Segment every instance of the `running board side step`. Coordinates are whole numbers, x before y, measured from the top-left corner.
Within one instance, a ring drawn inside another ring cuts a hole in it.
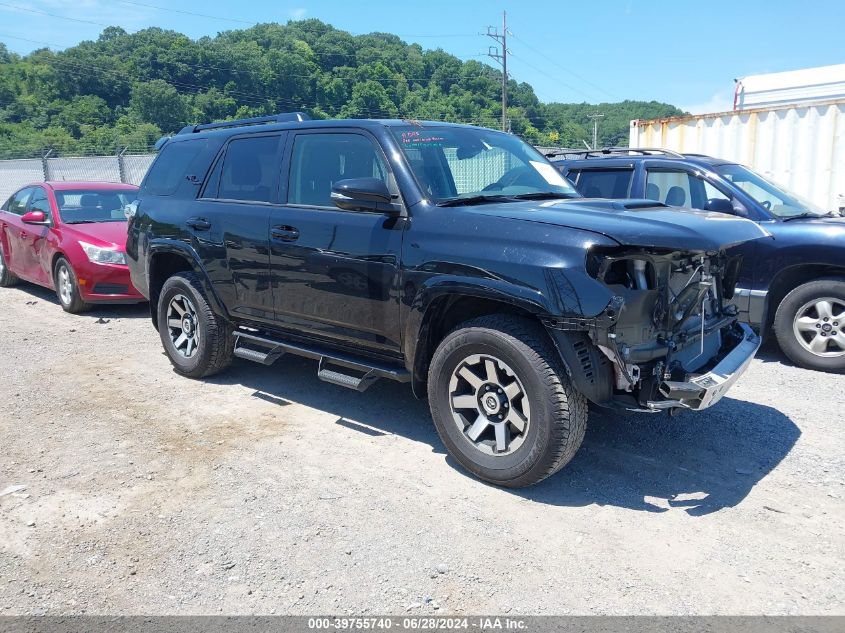
[[[363,358],[305,343],[282,340],[238,329],[235,334],[234,356],[266,365],[271,365],[286,352],[318,360],[318,378],[330,383],[359,391],[364,391],[380,378],[386,378],[400,382],[410,382],[411,376],[407,369],[370,359]],[[343,370],[352,370],[353,374]]]
[[[319,379],[329,383],[363,392],[371,385],[378,380],[379,376],[371,369],[362,376],[357,376],[330,369],[326,367],[332,361],[326,361],[326,357],[322,357],[319,362],[317,375]]]

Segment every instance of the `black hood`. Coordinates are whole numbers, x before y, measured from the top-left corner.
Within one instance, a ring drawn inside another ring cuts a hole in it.
[[[586,199],[582,200],[563,200],[490,203],[464,208],[462,212],[471,212],[491,216],[516,219],[584,230],[604,235],[624,245],[675,249],[689,251],[716,251],[723,250],[744,242],[770,236],[769,232],[755,222],[730,215],[686,209],[680,210],[644,200],[621,200]]]

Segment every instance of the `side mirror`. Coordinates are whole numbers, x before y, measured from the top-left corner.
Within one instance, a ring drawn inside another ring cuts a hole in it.
[[[735,212],[732,201],[721,198],[710,198],[705,205],[704,210],[715,212],[730,214],[734,214]]]
[[[138,200],[134,201],[123,206],[123,212],[125,217],[129,220],[133,218],[137,214],[138,204]]]
[[[26,224],[41,225],[45,225],[50,223],[44,211],[36,210],[25,213],[21,218],[21,221]]]
[[[394,214],[398,213],[398,209],[392,202],[392,197],[385,183],[380,179],[369,177],[339,180],[332,186],[331,195],[331,201],[340,209],[351,211],[370,211]]]

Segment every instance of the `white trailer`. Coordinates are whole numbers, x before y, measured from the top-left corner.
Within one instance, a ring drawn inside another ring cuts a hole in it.
[[[752,109],[720,113],[630,121],[630,147],[659,147],[682,153],[698,153],[725,159],[746,165],[827,209],[845,209],[845,99],[805,104]]]

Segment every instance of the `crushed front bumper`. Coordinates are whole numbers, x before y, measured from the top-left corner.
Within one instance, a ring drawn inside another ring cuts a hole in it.
[[[743,335],[741,341],[714,367],[710,371],[693,377],[686,381],[663,381],[660,386],[660,392],[668,399],[648,402],[647,407],[651,410],[677,409],[703,410],[718,402],[745,371],[761,345],[762,339],[747,324],[739,323]]]

